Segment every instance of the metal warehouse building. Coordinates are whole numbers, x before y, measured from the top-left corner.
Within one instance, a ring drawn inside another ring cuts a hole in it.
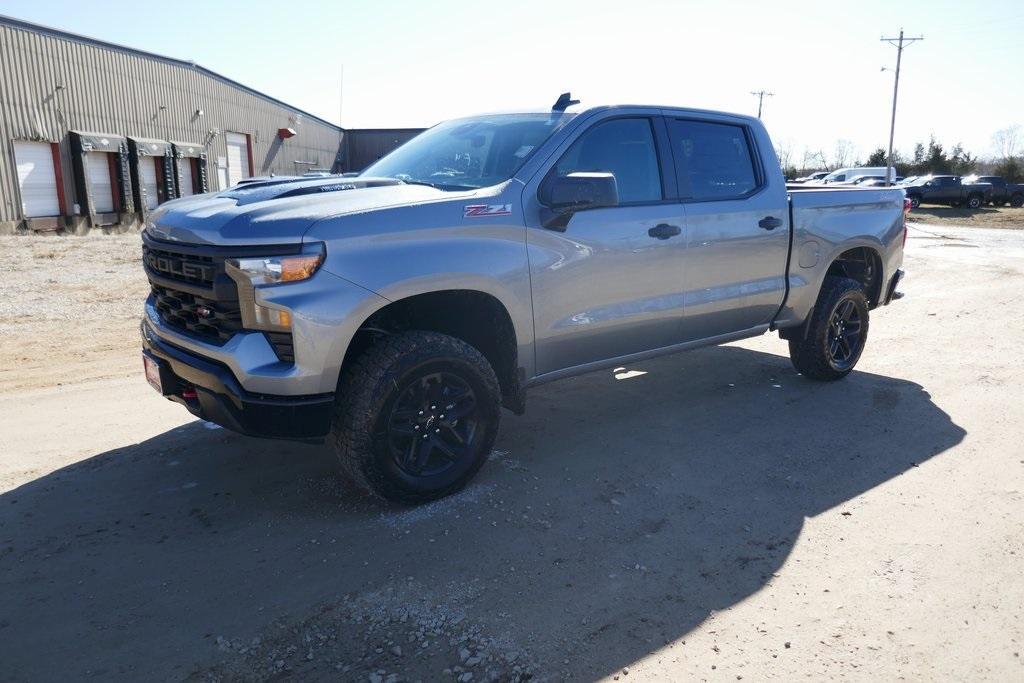
[[[357,170],[420,131],[367,131],[372,144],[360,144],[360,131],[351,131],[342,146],[343,129],[188,61],[174,59],[0,16],[0,232],[69,230],[78,234],[92,228],[123,231],[140,227],[149,211],[168,199],[226,188],[249,176],[301,174],[314,169]]]

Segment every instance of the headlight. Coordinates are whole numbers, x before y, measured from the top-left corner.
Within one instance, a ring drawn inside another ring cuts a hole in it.
[[[274,256],[259,258],[249,258],[231,259],[228,264],[249,278],[253,286],[278,284],[301,281],[310,278],[323,262],[325,252],[323,243],[314,243],[303,246],[302,253],[295,255]]]
[[[243,329],[287,332],[291,332],[291,318],[289,312],[282,308],[266,306],[256,303],[255,288],[302,281],[310,278],[322,264],[325,256],[325,249],[323,243],[304,245],[300,254],[230,259],[226,261],[226,272],[236,282]]]

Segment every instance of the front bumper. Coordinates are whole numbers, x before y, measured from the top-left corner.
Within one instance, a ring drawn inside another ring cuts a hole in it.
[[[332,393],[301,396],[279,396],[253,393],[245,390],[227,367],[162,340],[151,330],[147,321],[142,321],[143,353],[158,362],[164,396],[183,405],[196,416],[240,433],[259,437],[320,441],[329,433],[335,397]]]

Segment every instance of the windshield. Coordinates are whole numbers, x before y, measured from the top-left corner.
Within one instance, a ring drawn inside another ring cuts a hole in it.
[[[363,171],[360,175],[368,177],[389,177],[415,184],[427,184],[443,190],[465,190],[495,185],[511,178],[536,148],[542,144],[552,133],[573,118],[575,114],[534,113],[491,115],[454,120],[442,123],[422,133]]]

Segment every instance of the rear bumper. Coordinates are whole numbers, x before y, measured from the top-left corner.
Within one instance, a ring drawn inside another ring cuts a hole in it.
[[[321,394],[306,396],[278,396],[252,393],[244,390],[230,370],[225,366],[163,341],[148,328],[148,323],[144,321],[141,327],[144,353],[158,362],[164,396],[183,405],[196,416],[240,433],[258,437],[321,441],[330,430],[334,401],[334,394]]]
[[[890,280],[884,300],[882,305],[888,305],[892,300],[901,298],[902,294],[898,293],[896,290],[904,275],[904,271],[902,269],[898,269]]]

